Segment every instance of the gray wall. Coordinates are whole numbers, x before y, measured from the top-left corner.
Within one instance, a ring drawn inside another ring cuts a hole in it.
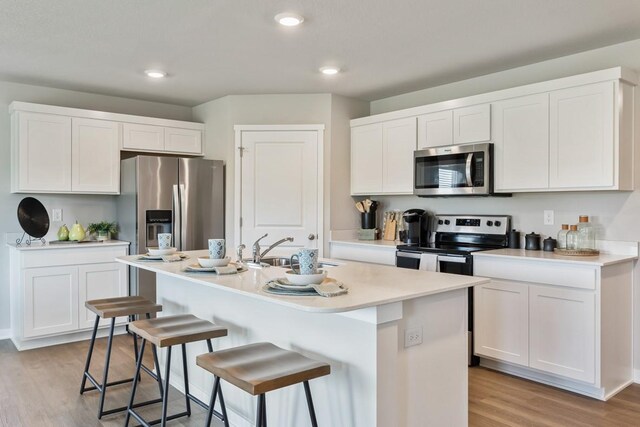
[[[9,311],[9,256],[8,249],[4,244],[6,237],[12,238],[15,233],[22,233],[16,215],[16,209],[19,202],[26,194],[10,194],[10,124],[8,106],[12,101],[21,101],[114,112],[184,120],[191,120],[191,108],[87,93],[5,82],[0,81],[0,256],[0,336],[2,331],[10,328]],[[84,225],[101,220],[116,220],[115,196],[44,195],[35,195],[46,207],[51,218],[51,208],[63,208],[63,222],[70,226],[76,219]],[[57,230],[62,223],[52,223],[47,239],[54,239]]]
[[[326,241],[333,219],[341,226],[349,224],[349,217],[343,215],[343,206],[350,203],[348,180],[349,157],[343,157],[349,153],[350,139],[349,119],[368,115],[369,107],[367,102],[326,94],[294,94],[292,95],[231,95],[194,107],[193,112],[194,120],[204,122],[206,127],[205,157],[224,160],[226,164],[226,237],[229,247],[234,248],[240,242],[235,242],[234,233],[234,219],[236,215],[234,208],[235,186],[235,125],[284,124],[325,124],[324,138],[325,230]],[[333,172],[337,170],[337,177],[332,177]],[[248,246],[253,242],[243,242]]]
[[[636,88],[636,129],[635,152],[636,192],[579,192],[534,194],[518,194],[511,198],[473,198],[423,199],[411,196],[382,197],[383,209],[402,209],[418,207],[438,213],[463,213],[512,214],[515,228],[527,233],[533,231],[555,236],[561,223],[576,223],[580,214],[590,215],[598,228],[597,238],[611,240],[640,241],[640,160],[640,131],[640,97]],[[640,71],[640,39],[607,47],[454,83],[371,102],[371,113],[375,114],[527,84],[621,65]],[[640,268],[635,269],[636,290],[634,299],[635,331],[640,331]],[[640,381],[640,333],[635,333],[635,367]],[[547,209],[555,210],[555,226],[543,226],[543,211]]]

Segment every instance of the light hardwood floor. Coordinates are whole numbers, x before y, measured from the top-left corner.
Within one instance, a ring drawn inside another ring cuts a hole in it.
[[[98,392],[89,392],[82,396],[78,392],[88,341],[22,352],[18,352],[9,340],[0,341],[0,427],[38,426],[123,426],[124,414],[108,415],[101,420],[96,419]],[[469,377],[470,388],[469,425],[474,427],[531,426],[601,426],[605,427],[640,426],[640,385],[634,384],[607,402],[602,402],[564,391],[481,368],[472,368]],[[114,339],[114,346],[110,376],[112,380],[131,376],[133,369],[131,337],[119,336]],[[128,400],[130,384],[112,387],[108,392],[106,406],[109,408],[124,404]],[[192,405],[193,416],[170,422],[171,426],[203,426],[205,412],[196,405]],[[100,379],[106,340],[101,338],[97,342],[91,372]],[[158,390],[155,383],[144,374],[143,380],[139,387],[138,397],[144,400],[157,397]],[[184,399],[176,390],[172,390],[169,413],[183,410]],[[158,405],[140,410],[145,417],[157,418],[160,409]],[[218,427],[223,424],[215,420],[212,425]]]

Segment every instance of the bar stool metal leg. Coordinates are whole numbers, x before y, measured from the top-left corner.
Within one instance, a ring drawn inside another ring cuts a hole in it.
[[[258,397],[256,413],[256,427],[264,427],[263,422],[263,411],[264,399],[265,395],[261,393]]]
[[[165,427],[166,423],[168,404],[168,398],[170,374],[171,356],[172,346],[167,347],[167,353],[166,357],[167,357],[165,373],[165,381],[163,399],[162,412],[161,423],[161,427]]]
[[[115,327],[115,322],[116,318],[114,316],[111,321],[108,339],[105,360],[105,364],[103,372],[103,377],[102,386],[100,392],[100,400],[98,414],[98,419],[101,419],[104,413],[103,412],[105,396],[105,392],[108,385],[108,375],[110,363],[110,359],[112,347],[113,335]]]
[[[129,403],[127,408],[127,412],[124,427],[128,426],[130,418],[133,412],[132,410],[134,402],[135,396],[136,391],[142,363],[146,341],[143,338],[140,348],[140,350],[136,366],[136,369],[132,386]]]
[[[308,381],[304,381],[303,383],[305,391],[306,398],[309,410],[311,421],[313,427],[317,427],[317,423],[316,416],[312,399],[310,388]]]
[[[87,377],[89,370],[95,342],[97,331],[99,325],[100,317],[96,315],[96,319],[94,323],[94,327],[92,333],[92,335],[88,352],[84,370],[82,379],[81,384],[80,392],[81,396],[84,393]]]
[[[206,427],[209,427],[211,423],[213,414],[213,409],[215,405],[217,395],[219,386],[220,386],[220,378],[216,376],[214,378],[214,383],[209,404],[209,409],[207,412],[207,416],[205,424]]]
[[[184,384],[185,394],[185,399],[187,416],[191,416],[191,408],[190,401],[191,403],[189,387],[188,372],[187,363],[186,344],[182,343],[181,346],[182,353],[183,371]]]

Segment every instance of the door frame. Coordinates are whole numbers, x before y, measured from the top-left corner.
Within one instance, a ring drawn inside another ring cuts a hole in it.
[[[242,211],[242,161],[241,156],[242,132],[287,131],[313,131],[317,132],[318,139],[317,148],[318,175],[317,190],[317,232],[316,239],[320,257],[324,256],[325,237],[324,228],[324,136],[325,124],[308,124],[306,125],[234,125],[235,137],[234,153],[235,163],[234,206],[234,240],[237,246],[242,243],[241,238],[240,215]],[[247,247],[254,242],[252,242],[244,242]]]

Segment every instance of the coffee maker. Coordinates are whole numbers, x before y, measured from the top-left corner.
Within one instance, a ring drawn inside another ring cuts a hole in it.
[[[429,217],[427,212],[422,209],[409,209],[404,212],[402,216],[404,223],[404,229],[405,229],[403,241],[406,245],[425,246],[428,244],[429,234]]]

